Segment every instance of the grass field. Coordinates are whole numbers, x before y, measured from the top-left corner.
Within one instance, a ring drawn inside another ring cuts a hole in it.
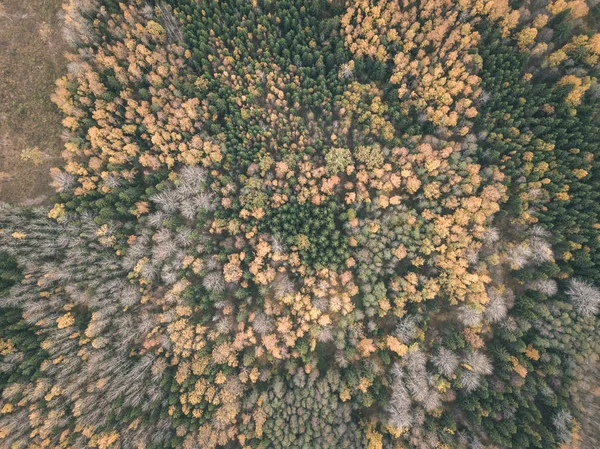
[[[66,62],[63,56],[66,50],[61,31],[60,13],[62,0],[0,0],[0,200],[28,204],[45,203],[51,193],[49,169],[58,163],[62,144],[60,139],[61,127],[61,118],[56,108],[50,101],[56,79],[64,73]]]

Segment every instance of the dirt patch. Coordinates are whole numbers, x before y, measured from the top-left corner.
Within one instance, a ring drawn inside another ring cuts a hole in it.
[[[0,0],[0,201],[30,204],[47,202],[51,193],[49,169],[60,162],[61,140],[61,116],[49,97],[54,89],[55,81],[66,71],[66,62],[63,56],[67,48],[61,33],[60,15],[62,0]]]

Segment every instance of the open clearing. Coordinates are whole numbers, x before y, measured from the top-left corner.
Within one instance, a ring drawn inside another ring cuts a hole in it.
[[[19,203],[36,204],[46,202],[53,189],[49,186],[49,168],[58,163],[62,144],[60,139],[61,127],[61,116],[49,98],[54,89],[55,80],[64,73],[66,61],[63,56],[66,49],[61,33],[61,24],[59,16],[62,0],[0,0],[0,200]]]

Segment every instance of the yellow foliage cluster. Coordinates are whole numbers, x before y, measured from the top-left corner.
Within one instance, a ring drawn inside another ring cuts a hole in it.
[[[339,111],[340,121],[336,132],[337,136],[347,136],[352,128],[359,123],[363,124],[364,128],[362,131],[366,134],[380,137],[385,141],[391,140],[394,136],[394,128],[391,122],[386,119],[387,106],[383,100],[383,91],[373,83],[365,84],[357,82],[352,82],[347,87],[337,107]],[[367,108],[361,108],[357,107],[362,103],[366,104]]]
[[[572,107],[575,107],[581,104],[583,96],[586,92],[594,83],[596,79],[588,76],[584,77],[579,77],[575,75],[565,75],[557,82],[557,86],[571,85],[572,89],[565,99],[566,103]]]
[[[411,249],[403,245],[393,252],[400,260],[409,255],[412,265],[418,268],[428,259],[438,268],[439,274],[429,279],[411,272],[395,282],[391,288],[397,292],[397,302],[402,307],[406,300],[417,302],[435,298],[441,289],[452,303],[468,300],[474,303],[483,303],[487,301],[485,290],[486,276],[470,271],[467,254],[480,246],[476,237],[481,236],[489,220],[499,209],[499,204],[504,196],[504,188],[499,184],[484,185],[479,174],[480,167],[475,164],[465,164],[463,170],[456,170],[453,160],[460,147],[455,145],[439,147],[424,141],[411,151],[406,148],[397,148],[392,151],[392,163],[385,164],[382,169],[367,173],[358,169],[357,180],[354,187],[357,200],[368,201],[370,191],[376,191],[381,207],[387,207],[387,200],[381,204],[381,197],[390,198],[390,203],[401,204],[410,202],[411,198],[421,195],[437,202],[448,212],[442,213],[428,208],[420,212],[420,217],[412,213],[407,219],[407,225],[415,229],[423,229],[422,237],[411,241]],[[375,234],[388,231],[373,222],[364,222],[362,226],[355,222],[356,227],[368,226]],[[503,178],[497,173],[497,182]]]
[[[520,364],[518,360],[515,356],[511,356],[510,360],[513,366],[513,370],[520,376],[524,379],[526,377],[528,372],[527,371],[526,367]]]
[[[552,15],[557,15],[561,13],[566,10],[569,10],[569,17],[574,20],[579,19],[586,16],[589,12],[589,8],[584,0],[554,0],[550,1],[546,8]]]
[[[597,33],[590,36],[584,34],[573,36],[569,42],[562,47],[552,53],[548,57],[548,64],[552,67],[558,66],[569,58],[575,55],[582,50],[584,51],[583,62],[591,67],[596,65],[600,58],[600,34]]]
[[[503,28],[510,28],[516,24],[519,12],[511,12],[506,1],[463,0],[459,2],[432,0],[417,2],[413,0],[390,1],[356,0],[341,19],[346,45],[357,59],[366,55],[384,63],[393,63],[394,67],[390,82],[397,86],[403,109],[407,112],[413,107],[426,115],[427,119],[440,126],[456,126],[462,117],[472,118],[478,113],[472,103],[480,95],[480,78],[474,74],[480,61],[469,52],[479,42],[479,34],[474,30],[474,26],[484,14],[494,19],[503,19]],[[392,47],[400,50],[390,52]]]
[[[538,33],[538,30],[534,27],[527,27],[518,32],[516,36],[518,46],[521,51],[525,50],[533,44]]]
[[[72,326],[74,324],[75,320],[74,315],[70,312],[66,314],[61,316],[62,317],[57,318],[57,326],[60,330],[61,329]]]
[[[57,82],[57,89],[52,99],[66,116],[62,123],[71,132],[63,153],[67,172],[77,177],[78,183],[74,193],[81,195],[96,189],[108,193],[120,179],[133,179],[138,163],[146,170],[155,170],[162,166],[173,167],[176,162],[192,165],[200,164],[207,166],[222,159],[220,144],[200,137],[202,117],[199,112],[202,108],[199,98],[186,98],[176,89],[176,84],[186,81],[184,48],[167,42],[165,33],[156,32],[158,23],[145,20],[131,4],[124,8],[123,15],[114,17],[110,22],[113,28],[112,34],[121,38],[97,47],[90,47],[85,57],[80,53],[69,55],[72,70]],[[81,119],[87,115],[89,110],[94,120],[93,126],[86,127]],[[99,74],[113,71],[114,78],[105,79]],[[113,96],[114,84],[119,84],[119,94]]]
[[[11,340],[10,339],[6,339],[0,338],[0,355],[4,357],[5,356],[15,353],[15,348]]]

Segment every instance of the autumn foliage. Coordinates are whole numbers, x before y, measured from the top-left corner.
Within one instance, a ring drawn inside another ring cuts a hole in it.
[[[50,210],[0,205],[0,307],[7,311],[0,324],[0,446],[14,448],[371,448],[560,447],[587,420],[580,391],[586,378],[598,374],[588,362],[599,354],[597,268],[600,264],[597,107],[599,42],[584,1],[555,1],[518,8],[504,0],[420,1],[236,1],[102,2],[73,0],[64,4],[67,35],[73,43],[67,74],[58,81],[53,101],[64,114],[64,164],[52,170],[57,196]]]

